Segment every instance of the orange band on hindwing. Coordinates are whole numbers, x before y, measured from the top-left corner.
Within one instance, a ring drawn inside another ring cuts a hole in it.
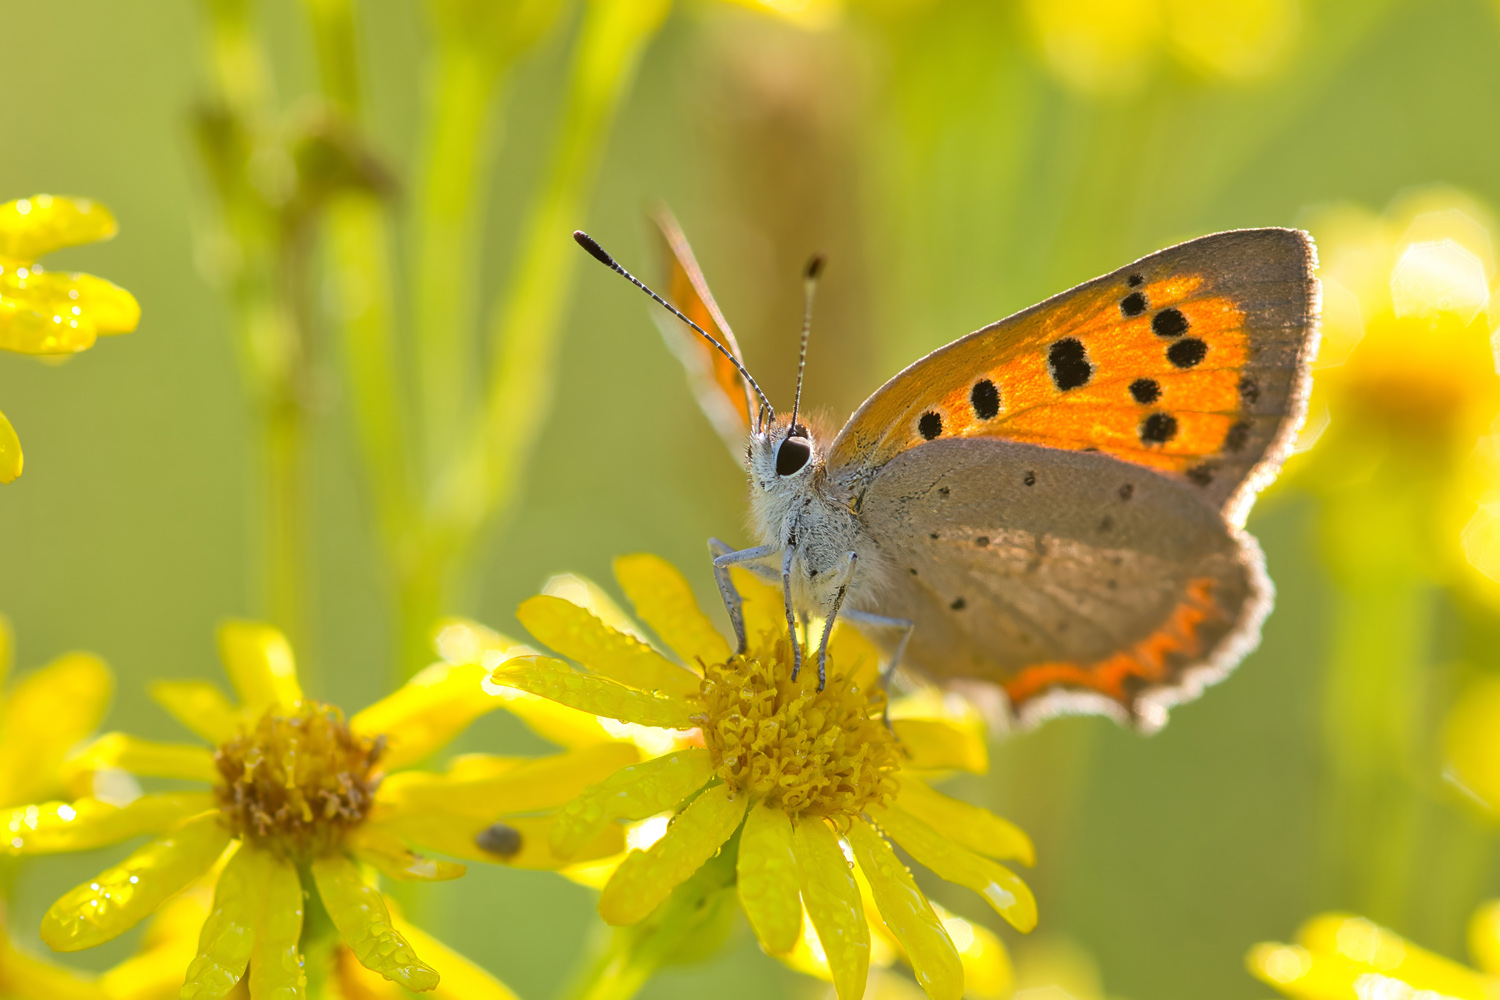
[[[1212,598],[1214,579],[1197,577],[1189,582],[1185,599],[1178,604],[1162,627],[1127,650],[1090,665],[1056,662],[1037,664],[1026,668],[1004,685],[1014,708],[1053,687],[1079,688],[1096,691],[1123,703],[1129,703],[1128,683],[1132,678],[1150,684],[1166,680],[1169,672],[1168,656],[1175,653],[1190,659],[1201,655],[1204,646],[1198,627],[1208,619],[1220,617]]]

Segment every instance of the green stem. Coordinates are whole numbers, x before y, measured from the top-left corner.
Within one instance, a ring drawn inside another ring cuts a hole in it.
[[[668,11],[670,0],[589,0],[574,53],[567,109],[545,186],[531,206],[522,229],[515,276],[492,311],[493,361],[484,400],[485,416],[461,458],[438,485],[435,497],[437,543],[445,558],[454,559],[485,521],[504,513],[514,499],[521,468],[528,458],[549,405],[565,298],[581,253],[568,237],[581,221],[603,143],[615,114],[634,77],[641,54]]]
[[[430,72],[428,113],[429,131],[424,145],[417,219],[418,249],[414,303],[415,342],[422,407],[425,464],[428,469],[442,468],[463,436],[464,421],[470,416],[476,387],[472,362],[479,254],[486,200],[481,179],[499,138],[493,111],[505,73],[473,45],[442,43]]]
[[[565,996],[570,1000],[631,1000],[659,970],[668,965],[701,960],[719,949],[731,930],[738,905],[734,890],[737,836],[676,890],[651,916],[639,924],[613,929],[608,945]]]

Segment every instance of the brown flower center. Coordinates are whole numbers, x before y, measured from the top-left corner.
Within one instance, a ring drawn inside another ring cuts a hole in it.
[[[829,679],[824,691],[818,692],[815,664],[806,662],[796,682],[791,681],[791,642],[786,638],[767,635],[745,655],[708,667],[699,695],[701,710],[696,716],[719,776],[731,787],[768,802],[791,815],[827,816],[838,822],[858,816],[870,802],[888,799],[895,791],[899,758],[894,738],[881,719],[886,697],[883,690],[862,691],[829,662]]]
[[[301,703],[283,715],[271,709],[253,727],[220,746],[214,756],[223,781],[215,787],[223,815],[233,834],[286,857],[303,858],[322,853],[337,845],[348,830],[362,822],[370,810],[382,775],[375,769],[385,741],[352,733],[338,708],[311,701]]]

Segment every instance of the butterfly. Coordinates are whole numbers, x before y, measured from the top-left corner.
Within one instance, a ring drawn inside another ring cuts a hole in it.
[[[1315,245],[1306,232],[1272,227],[1216,233],[1159,251],[960,338],[913,363],[876,390],[831,439],[800,421],[801,363],[792,413],[778,413],[756,383],[679,227],[664,211],[657,219],[667,264],[666,299],[644,286],[583,232],[574,236],[584,248],[647,292],[674,318],[663,325],[711,422],[744,456],[757,546],[739,550],[713,541],[715,575],[743,652],[747,637],[730,567],[743,565],[780,584],[799,669],[798,620],[824,619],[816,664],[823,684],[828,635],[840,616],[886,647],[891,659],[948,686],[1001,695],[1013,721],[1024,726],[1063,713],[1098,713],[1149,732],[1165,724],[1168,709],[1221,679],[1256,646],[1274,595],[1260,548],[1242,526],[1257,493],[1275,477],[1303,421],[1318,342],[1319,291]],[[820,258],[808,266],[803,358]]]

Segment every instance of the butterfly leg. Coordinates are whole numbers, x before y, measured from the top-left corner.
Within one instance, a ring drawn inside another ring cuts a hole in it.
[[[748,646],[742,610],[743,599],[733,584],[729,571],[730,566],[749,563],[753,564],[776,554],[776,547],[764,545],[736,551],[725,543],[715,538],[708,541],[713,560],[714,574],[737,640],[736,656],[744,654]]]
[[[903,631],[889,662],[880,677],[880,685],[887,690],[901,662],[906,647],[914,629],[914,622],[905,619],[883,616],[856,610],[845,611],[845,619],[854,624],[867,627],[898,628]],[[883,718],[888,728],[890,727],[888,702]]]
[[[818,690],[822,692],[826,683],[826,659],[828,643],[842,603],[847,592],[849,582],[853,577],[858,555],[855,551],[850,551],[845,554],[845,567],[840,571],[843,581],[836,591],[833,603],[826,618],[818,653]]]
[[[782,581],[785,610],[791,643],[793,659],[793,667],[791,673],[791,680],[796,681],[800,672],[802,652],[796,625],[796,617],[793,606],[791,583],[791,569],[796,550],[791,546],[787,546],[783,552],[782,565]]]

